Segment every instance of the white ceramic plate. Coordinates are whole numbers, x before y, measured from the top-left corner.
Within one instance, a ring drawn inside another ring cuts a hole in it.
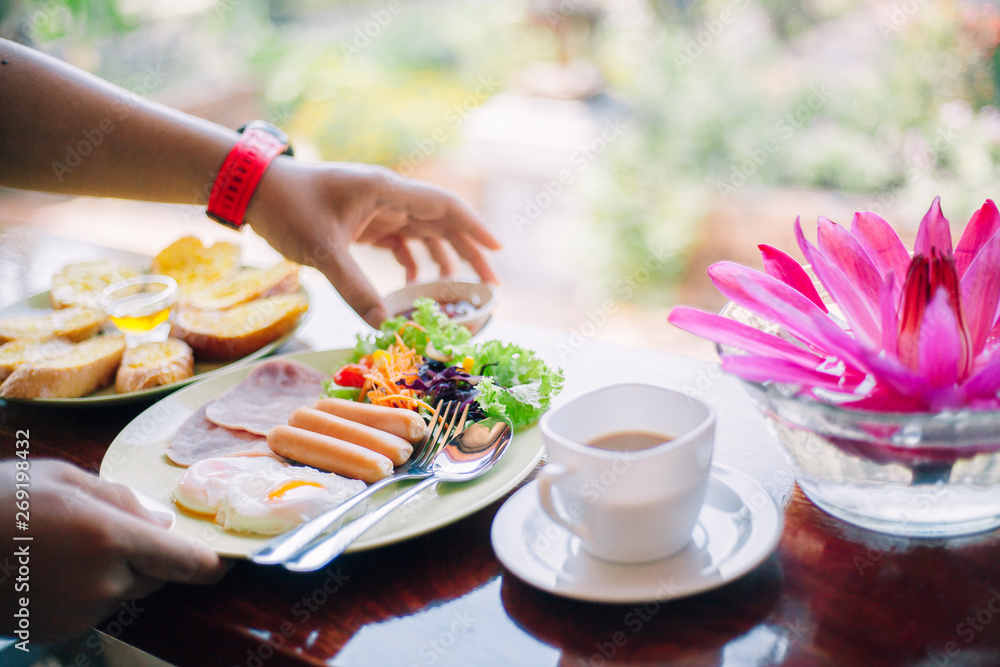
[[[205,543],[224,556],[244,557],[262,547],[270,537],[228,532],[212,522],[177,511],[171,499],[173,483],[185,469],[169,463],[164,453],[168,441],[182,423],[206,401],[219,395],[245,377],[256,363],[229,371],[185,388],[161,400],[136,417],[112,442],[102,462],[100,473],[102,478],[121,483],[143,493],[160,508],[176,516],[172,530]],[[348,550],[359,551],[394,543],[429,532],[465,517],[503,496],[534,469],[542,455],[542,439],[537,425],[516,434],[505,455],[493,469],[474,481],[463,484],[440,484],[423,492],[368,532]],[[325,373],[331,373],[349,357],[351,348],[294,353],[283,357],[297,360]],[[378,505],[405,489],[407,484],[382,490],[373,497],[373,504]]]
[[[593,557],[581,548],[580,540],[547,516],[539,503],[537,481],[526,485],[506,502],[495,517],[491,532],[493,548],[499,559],[514,575],[533,586],[557,595],[583,600],[618,603],[674,599],[699,593],[725,584],[745,574],[766,559],[780,539],[783,522],[782,513],[770,495],[752,478],[732,470],[714,465],[705,503],[689,544],[679,553],[662,560],[638,564],[618,564]]]
[[[155,398],[167,394],[193,382],[215,376],[220,373],[249,363],[274,352],[290,338],[305,322],[311,313],[307,310],[289,333],[246,356],[232,361],[195,361],[193,376],[180,381],[143,390],[122,394],[116,393],[113,384],[80,398],[69,398],[1,399],[11,402],[20,402],[38,405],[73,406],[85,407],[95,405],[120,404]],[[0,318],[44,315],[52,310],[49,298],[49,292],[45,291],[0,309]],[[303,283],[299,290],[310,302],[312,297]]]

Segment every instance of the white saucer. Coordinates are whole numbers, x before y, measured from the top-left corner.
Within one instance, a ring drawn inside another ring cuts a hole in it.
[[[752,478],[730,469],[713,466],[705,503],[689,544],[679,553],[662,560],[638,564],[620,564],[598,559],[583,550],[579,539],[548,517],[540,506],[536,481],[526,485],[505,502],[496,515],[491,532],[493,548],[500,561],[517,577],[538,588],[560,596],[591,601],[624,603],[685,597],[723,585],[745,574],[765,560],[775,547],[782,532],[783,516],[774,499]]]

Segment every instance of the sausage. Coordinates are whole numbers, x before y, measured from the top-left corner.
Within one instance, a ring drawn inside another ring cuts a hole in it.
[[[328,413],[391,433],[405,439],[411,443],[417,443],[426,436],[428,429],[425,419],[412,410],[377,405],[336,398],[325,398],[317,402],[313,407]]]
[[[274,453],[310,466],[336,473],[343,476],[361,480],[369,484],[390,476],[393,472],[392,461],[382,455],[355,444],[303,429],[284,425],[273,427],[267,437],[268,445]]]
[[[401,465],[408,460],[413,450],[411,443],[397,435],[316,409],[306,407],[295,410],[288,419],[289,425],[340,439],[366,448],[388,457],[395,466]]]

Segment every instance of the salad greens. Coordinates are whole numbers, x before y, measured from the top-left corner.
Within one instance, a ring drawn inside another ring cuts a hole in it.
[[[472,417],[488,416],[510,421],[515,428],[526,426],[536,421],[549,406],[552,397],[561,390],[564,378],[561,369],[552,369],[531,350],[496,340],[473,344],[469,330],[452,321],[434,300],[422,297],[414,302],[414,310],[409,318],[402,316],[385,321],[377,333],[359,337],[349,364],[359,364],[370,358],[376,350],[387,350],[398,339],[425,359],[415,377],[396,380],[401,387],[418,390],[431,404],[443,400],[458,400],[470,404]],[[358,388],[340,386],[329,380],[325,387],[327,395],[357,399]],[[444,363],[426,357],[428,342],[439,355],[452,358],[451,362]],[[406,326],[409,320],[419,326]]]
[[[378,349],[386,349],[394,342],[397,332],[405,345],[424,357],[428,341],[432,343],[434,348],[445,354],[453,353],[470,340],[471,334],[467,328],[454,322],[440,309],[440,305],[433,299],[422,297],[414,301],[414,310],[409,317],[401,315],[387,320],[382,324],[378,333],[366,336],[358,335],[358,340],[351,361],[355,362]],[[403,327],[408,321],[412,321],[421,327]]]
[[[532,423],[548,408],[551,398],[561,390],[564,375],[560,369],[553,370],[532,351],[515,345],[493,340],[475,346],[464,353],[475,361],[471,373],[484,376],[477,386],[479,390],[477,401],[487,415],[499,418],[506,418],[516,425]]]

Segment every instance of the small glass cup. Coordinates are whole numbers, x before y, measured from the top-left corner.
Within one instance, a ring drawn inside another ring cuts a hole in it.
[[[169,335],[170,329],[169,319],[172,306],[176,298],[178,286],[175,280],[167,276],[155,275],[142,275],[113,283],[106,288],[99,294],[99,303],[115,326],[125,335],[127,347],[134,347],[144,343],[165,341]]]

